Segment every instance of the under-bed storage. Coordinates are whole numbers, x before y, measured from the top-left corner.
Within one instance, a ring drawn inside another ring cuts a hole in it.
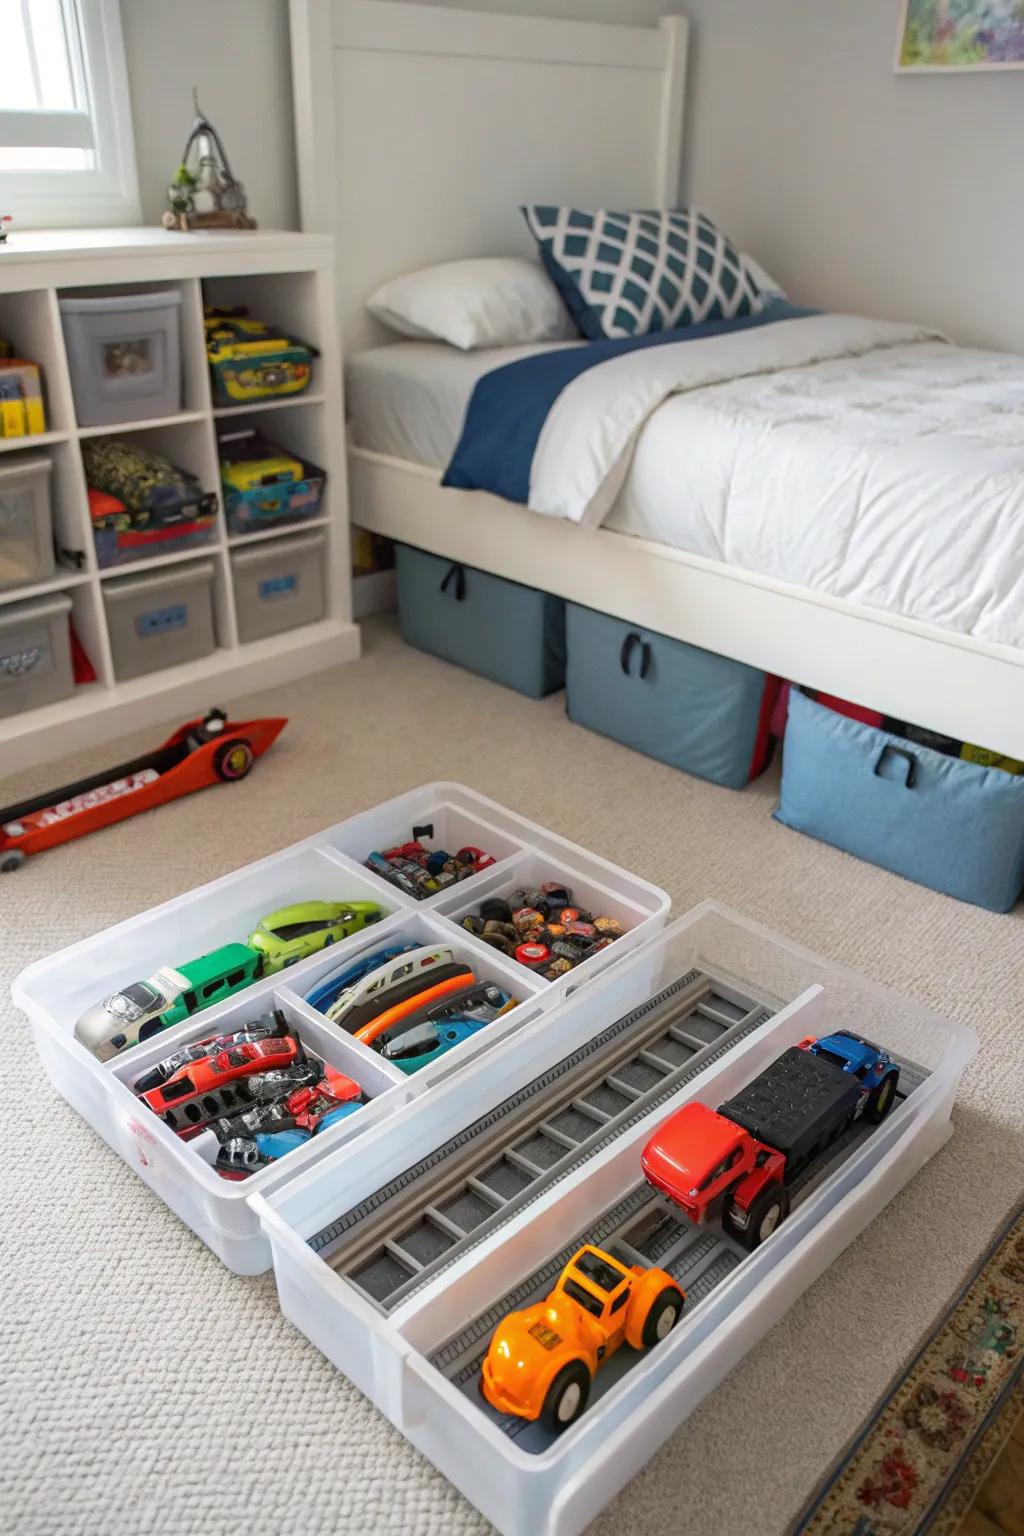
[[[754,668],[660,634],[639,630],[628,622],[570,603],[566,612],[566,671],[567,711],[571,720],[676,768],[728,787],[739,788],[763,771],[770,754],[769,717],[778,689],[777,680]]]
[[[398,606],[401,634],[406,643],[537,699],[565,685],[565,605],[562,599],[401,544],[396,547]]]
[[[1009,911],[1024,889],[1024,778],[1000,769],[962,760],[837,712],[793,689],[788,706],[779,821],[875,864],[944,893],[996,911]]]

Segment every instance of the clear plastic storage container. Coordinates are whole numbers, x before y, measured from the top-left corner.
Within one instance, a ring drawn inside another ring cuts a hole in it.
[[[443,1085],[393,1123],[372,1125],[357,1146],[339,1146],[284,1185],[251,1195],[271,1247],[283,1312],[507,1536],[577,1536],[745,1354],[948,1138],[956,1084],[978,1044],[972,1032],[837,966],[709,901],[480,1058],[470,1080]],[[800,1040],[842,1028],[881,1043],[900,1064],[900,1098],[879,1126],[858,1118],[792,1182],[792,1213],[749,1255],[714,1221],[698,1227],[644,1182],[639,1153],[668,1114],[694,1099],[714,1109]],[[480,1365],[500,1318],[547,1295],[568,1258],[586,1241],[608,1249],[624,1263],[664,1266],[686,1292],[686,1307],[673,1332],[644,1352],[623,1345],[596,1373],[585,1413],[560,1435],[490,1407],[480,1391]]]
[[[74,687],[69,625],[72,601],[62,592],[0,606],[0,717],[56,702],[69,696]]]
[[[270,1266],[270,1246],[248,1201],[252,1193],[289,1179],[342,1142],[361,1140],[379,1123],[396,1123],[409,1108],[453,1078],[464,1103],[474,1098],[473,1075],[486,1057],[535,1027],[569,990],[589,977],[595,982],[665,923],[670,904],[665,892],[462,786],[439,782],[411,791],[33,964],[14,982],[13,999],[29,1015],[39,1056],[54,1086],[162,1199],[237,1273],[258,1273]],[[364,1108],[243,1182],[228,1182],[209,1165],[217,1150],[210,1132],[187,1144],[133,1095],[130,1085],[154,1063],[187,1041],[237,1029],[274,1007],[282,1009],[308,1050],[359,1081],[370,1101]],[[440,897],[417,903],[364,867],[366,853],[405,840],[425,825],[433,828],[433,843],[454,850],[471,843],[495,855],[496,865],[457,886],[460,902],[548,861],[564,877],[613,901],[626,931],[621,938],[554,985],[541,981],[455,924]],[[397,940],[450,946],[480,980],[493,979],[519,1001],[517,1006],[441,1058],[409,1076],[331,1024],[303,998],[327,973],[365,951]],[[162,965],[180,963],[230,941],[243,941],[262,915],[294,902],[312,899],[376,901],[386,912],[382,921],[184,1021],[103,1064],[73,1037],[75,1021],[88,1005],[154,973]]]
[[[55,565],[50,494],[51,462],[43,456],[0,462],[0,589],[46,580],[54,574]]]

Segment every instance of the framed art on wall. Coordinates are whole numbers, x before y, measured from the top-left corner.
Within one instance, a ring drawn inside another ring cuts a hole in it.
[[[994,70],[1024,68],[1024,4],[1019,0],[904,0],[896,64],[898,72],[954,72],[962,70]]]

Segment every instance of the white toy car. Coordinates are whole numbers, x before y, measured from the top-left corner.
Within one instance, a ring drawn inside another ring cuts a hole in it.
[[[126,1048],[139,1042],[140,1032],[147,1023],[157,1019],[174,1004],[192,985],[188,977],[169,967],[163,967],[147,980],[133,983],[86,1009],[75,1024],[74,1036],[101,1060],[109,1060]]]

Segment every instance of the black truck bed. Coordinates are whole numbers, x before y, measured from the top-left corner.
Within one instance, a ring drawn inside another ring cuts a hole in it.
[[[791,1176],[816,1151],[828,1144],[852,1115],[860,1097],[860,1083],[827,1060],[792,1046],[737,1095],[719,1107],[719,1112],[745,1128],[754,1138],[787,1155],[787,1177]]]

